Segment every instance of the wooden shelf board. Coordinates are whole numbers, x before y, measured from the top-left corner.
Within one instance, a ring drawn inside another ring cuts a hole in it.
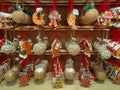
[[[47,31],[54,31],[55,29],[52,27],[46,26],[42,27],[36,26],[16,26],[15,28],[7,29],[0,29],[1,30],[14,31],[38,31],[42,30]],[[85,30],[89,31],[87,30],[92,31],[109,31],[109,29],[104,27],[98,27],[98,28],[94,26],[77,26],[78,29],[75,30],[73,29],[69,26],[61,26],[61,27],[55,30],[61,31],[72,31],[70,30],[77,31],[87,31]]]

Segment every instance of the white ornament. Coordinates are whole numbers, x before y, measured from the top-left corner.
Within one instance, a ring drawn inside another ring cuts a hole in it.
[[[108,49],[104,50],[101,52],[100,53],[101,58],[105,59],[109,59],[111,57],[112,53],[108,50],[106,50]]]

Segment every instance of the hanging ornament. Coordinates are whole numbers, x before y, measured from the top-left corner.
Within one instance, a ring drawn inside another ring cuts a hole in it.
[[[76,18],[78,17],[75,17],[79,15],[79,13],[78,9],[73,9],[73,5],[74,1],[73,3],[74,0],[70,0],[70,5],[69,6],[70,8],[70,12],[68,16],[67,21],[68,25],[72,27],[72,29],[77,29],[76,24]]]
[[[60,25],[61,16],[57,10],[56,9],[56,2],[53,0],[53,8],[50,12],[49,16],[48,16],[50,20],[49,25],[51,27],[57,28],[60,27],[61,23]]]
[[[81,18],[81,23],[87,25],[94,23],[97,19],[99,15],[99,13],[97,9],[95,9],[94,4],[95,3],[91,3],[91,4],[85,6],[83,10],[84,11],[86,12],[81,16],[80,20]]]
[[[31,42],[25,41],[21,41],[23,40],[19,41],[19,57],[24,58],[24,59],[28,57],[27,56],[32,54],[32,47],[30,43]]]
[[[40,37],[37,37],[38,41],[38,42],[34,44],[33,49],[34,50],[32,50],[35,55],[40,55],[44,54],[44,53],[47,48],[47,43],[42,41]]]
[[[80,80],[81,84],[81,86],[86,87],[90,87],[91,83],[91,81],[93,78],[93,77],[89,69],[89,64],[86,57],[84,55],[82,58],[82,62],[80,66],[80,70],[78,79]]]
[[[66,42],[65,41],[65,45],[67,50],[69,54],[74,56],[80,53],[80,49],[81,51],[80,47],[75,41],[71,40]]]
[[[44,14],[42,13],[43,9],[44,8],[41,7],[37,8],[35,13],[33,14],[32,19],[35,24],[39,26],[43,26],[45,23],[44,18]]]
[[[74,67],[73,66],[74,61],[70,58],[66,61],[65,72],[64,70],[65,78],[65,79],[69,80],[73,80],[74,79],[75,71]]]
[[[49,24],[50,27],[56,27],[54,28],[60,27],[61,23],[60,25],[61,16],[58,12],[57,10],[51,10],[49,16],[50,21]]]
[[[15,23],[20,24],[31,24],[32,22],[31,14],[30,10],[26,9],[27,8],[22,8],[21,6],[17,4],[18,5],[15,5],[13,6],[12,19]]]
[[[75,17],[79,15],[79,11],[77,9],[73,9],[73,11],[69,14],[67,19],[68,25],[72,27],[72,29],[77,29],[76,24],[76,18],[78,17]]]
[[[112,23],[113,16],[114,14],[112,10],[108,10],[110,11],[105,11],[105,12],[100,15],[102,16],[99,16],[97,20],[98,20],[98,24],[102,26],[112,26],[113,22]]]
[[[56,38],[55,38],[51,46],[51,50],[53,55],[52,56],[53,58],[61,56],[60,55],[60,53],[59,53],[61,46],[61,42]]]
[[[22,72],[20,72],[19,77],[20,75],[19,80],[19,85],[21,86],[28,85],[32,76],[33,76],[33,72],[35,67],[35,62],[31,61],[30,55],[29,57],[28,57],[25,59],[24,60],[22,63]]]
[[[37,80],[40,80],[44,78],[47,68],[48,64],[48,61],[46,60],[41,60],[41,64],[40,62],[39,64],[35,66],[34,74],[34,78]]]
[[[0,29],[6,29],[13,28],[12,14],[10,13],[6,13],[6,10],[4,9],[6,9],[4,5],[4,2],[1,6],[0,17]],[[7,6],[6,5],[6,7],[7,7]]]
[[[12,42],[8,40],[6,40],[4,44],[3,46],[2,44],[1,51],[2,52],[6,54],[14,53],[16,51],[16,47],[14,46],[13,42]]]
[[[54,66],[54,71],[52,83],[53,83],[53,87],[56,88],[62,88],[62,74],[63,74],[61,66],[59,60],[59,58],[57,56]]]
[[[93,51],[92,48],[90,41],[86,40],[88,39],[83,39],[81,40],[80,40],[79,44],[81,47],[81,51],[82,49],[83,53],[89,57],[92,55],[90,53]]]

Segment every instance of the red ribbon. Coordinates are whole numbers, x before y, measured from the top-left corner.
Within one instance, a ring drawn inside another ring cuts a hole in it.
[[[82,59],[83,67],[85,67],[87,72],[88,70],[89,72],[89,67],[88,66],[89,64],[87,59],[84,54],[83,56],[82,54]]]
[[[5,12],[5,9],[4,2],[1,6],[1,11]]]
[[[100,13],[110,9],[110,0],[103,0],[103,2],[101,2],[98,6],[98,10]]]
[[[88,39],[89,32],[87,30],[85,33],[85,38]]]
[[[35,3],[35,9],[41,6],[39,0],[35,0],[36,5]]]
[[[53,10],[56,10],[56,0],[53,0]]]
[[[72,12],[74,7],[74,0],[70,0],[69,6],[70,10],[70,12]]]

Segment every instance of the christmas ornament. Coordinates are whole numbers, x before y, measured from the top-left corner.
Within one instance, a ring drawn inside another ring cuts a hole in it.
[[[61,88],[62,86],[62,79],[61,81],[62,77],[62,73],[63,75],[62,69],[60,65],[59,58],[57,56],[56,61],[54,65],[54,71],[52,83],[53,83],[53,87],[56,88]]]
[[[3,46],[2,44],[1,51],[2,52],[6,54],[14,53],[16,51],[16,47],[14,46],[13,42],[12,42],[8,40],[6,40],[4,44]]]
[[[0,12],[0,29],[6,29],[13,28],[13,27],[12,14],[10,13]]]
[[[58,12],[58,11],[53,9],[52,11],[51,9],[49,16],[48,16],[50,20],[49,25],[51,27],[56,27],[54,28],[60,27],[60,24],[61,16]]]
[[[104,69],[103,68],[103,63],[101,61],[100,63],[96,65],[100,66],[96,69],[94,69],[96,80],[100,81],[98,82],[103,82],[106,78],[106,73]]]
[[[59,52],[61,47],[61,43],[56,37],[52,43],[51,48],[51,50],[53,55],[51,56],[54,58],[60,56],[60,53]]]
[[[99,15],[99,14],[98,10],[94,8],[94,3],[92,3],[90,4],[85,6],[84,9],[85,13],[82,15],[80,19],[81,19],[81,23],[87,25],[91,24],[96,21]]]
[[[32,50],[34,54],[39,55],[45,54],[44,53],[47,48],[47,43],[42,41],[40,37],[37,37],[38,41],[38,42],[34,44],[33,49],[34,50]]]
[[[21,86],[28,85],[28,84],[30,81],[30,80],[34,73],[33,72],[35,68],[35,62],[33,61],[31,61],[31,57],[29,56],[25,59],[24,60],[22,63],[22,72],[20,72],[19,77],[20,75],[19,82],[20,87]]]
[[[71,40],[66,42],[65,41],[65,45],[67,50],[69,54],[74,56],[80,53],[80,47],[75,41]]]
[[[83,53],[89,57],[91,56],[90,53],[91,52],[93,51],[92,48],[90,41],[87,40],[87,39],[84,39],[80,40],[79,44],[81,47],[81,51],[82,49]]]
[[[19,49],[18,47],[19,51],[18,50],[19,54],[19,57],[24,58],[24,59],[28,57],[27,56],[32,54],[32,47],[31,43],[27,41],[21,41],[23,40],[19,41]]]
[[[28,85],[30,81],[30,78],[26,75],[22,75],[19,79],[19,85],[21,86]]]
[[[7,82],[11,82],[15,80],[16,78],[16,73],[11,70],[9,70],[9,71],[5,73],[5,81]]]
[[[32,22],[31,14],[30,10],[24,9],[26,8],[20,8],[22,7],[18,5],[14,5],[16,6],[13,6],[12,19],[12,20],[18,24],[31,24]]]
[[[10,59],[9,58],[5,60],[2,58],[2,60],[4,60],[0,66],[0,82],[5,79],[5,75],[6,73],[10,68]]]
[[[80,70],[78,78],[80,81],[81,82],[81,86],[86,87],[90,87],[91,83],[91,80],[94,79],[89,69],[89,64],[86,57],[84,55],[82,58],[82,63],[80,65]]]
[[[48,61],[46,60],[41,60],[41,64],[40,62],[39,64],[35,66],[34,75],[35,79],[38,79],[39,80],[44,78],[47,68],[48,64]]]
[[[74,79],[75,71],[74,66],[73,68],[73,63],[69,62],[70,63],[66,63],[65,72],[64,70],[65,78],[65,79],[69,80],[73,80]],[[72,59],[71,58],[71,60],[72,60]],[[74,61],[73,60],[73,62],[74,62]]]
[[[35,24],[39,26],[43,26],[45,23],[44,18],[44,14],[42,13],[43,9],[44,8],[41,7],[37,8],[35,13],[33,14],[32,19]]]
[[[79,11],[77,9],[73,9],[73,11],[69,14],[67,19],[68,25],[72,27],[72,29],[77,29],[76,24],[76,16],[79,15]]]

